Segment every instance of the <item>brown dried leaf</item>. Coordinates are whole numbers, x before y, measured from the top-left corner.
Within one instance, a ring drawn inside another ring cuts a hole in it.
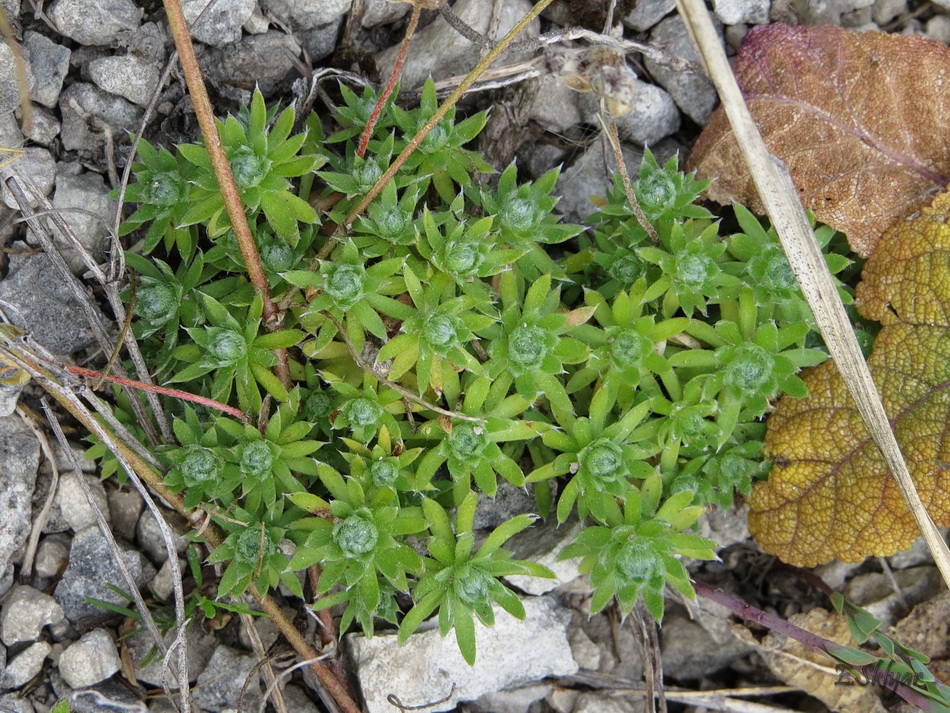
[[[785,162],[806,206],[822,221],[846,233],[853,250],[865,258],[872,253],[881,235],[898,220],[911,215],[946,187],[950,168],[950,141],[944,140],[950,130],[950,47],[918,36],[898,36],[874,32],[852,33],[833,26],[788,26],[775,24],[754,28],[746,35],[733,68],[749,107],[771,152]],[[722,108],[714,113],[695,147],[687,168],[698,170],[700,178],[715,178],[707,194],[719,203],[741,202],[757,213],[764,211]]]

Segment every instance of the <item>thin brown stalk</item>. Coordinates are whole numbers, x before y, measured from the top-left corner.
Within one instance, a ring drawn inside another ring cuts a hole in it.
[[[359,706],[354,702],[342,683],[335,677],[327,666],[320,661],[320,655],[316,652],[287,618],[272,599],[259,593],[253,583],[249,588],[249,592],[254,596],[263,609],[273,620],[280,631],[299,655],[304,659],[311,660],[310,667],[314,674],[340,707],[344,713],[361,713]]]
[[[179,0],[163,0],[168,20],[205,144],[228,215],[248,273],[248,278],[263,301],[263,321],[266,329],[272,332],[281,329],[282,318],[272,298],[267,280],[232,174],[216,125],[213,111],[197,60]],[[288,389],[292,387],[287,350],[277,348],[274,352],[278,359],[277,374],[284,386]]]
[[[115,346],[105,366],[102,370],[102,374],[97,378],[92,387],[94,391],[98,391],[106,380],[108,375],[113,369],[121,355],[122,349],[127,337],[130,332],[136,304],[136,294],[134,274],[130,275],[129,290],[129,305],[128,310],[117,338]]]
[[[275,675],[262,640],[251,615],[241,612],[240,617],[242,625],[252,645],[254,651],[259,660],[258,667],[262,672],[267,683],[267,690],[272,692],[272,697],[276,713],[288,713],[282,691],[277,686],[277,679]],[[248,683],[244,683],[246,688]]]
[[[377,101],[361,136],[356,155],[361,158],[365,156],[366,149],[380,115],[389,97],[393,91],[405,61],[411,39],[414,34],[418,24],[422,8],[422,4],[414,4],[409,22],[394,65],[387,83]]]
[[[616,123],[611,116],[602,110],[598,116],[613,151],[627,199],[638,222],[648,234],[655,244],[659,244],[659,238],[657,232],[644,213],[634,193],[623,155]]]

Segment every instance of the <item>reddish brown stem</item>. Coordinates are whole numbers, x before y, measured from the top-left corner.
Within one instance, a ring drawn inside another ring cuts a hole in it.
[[[267,331],[276,331],[281,328],[282,318],[271,296],[267,280],[232,174],[216,125],[213,111],[197,60],[179,0],[164,0],[167,17],[205,144],[223,200],[251,282],[263,301],[263,321]],[[286,389],[292,388],[288,357],[285,349],[276,349],[275,354],[278,358],[277,374]]]
[[[291,644],[297,653],[307,660],[317,659],[319,655],[285,616],[273,600],[266,596],[262,596],[252,584],[248,590],[261,605],[263,609],[274,621],[281,632]],[[314,674],[345,713],[361,713],[359,706],[354,702],[342,683],[338,680],[327,666],[320,661],[313,661],[309,664]]]
[[[396,60],[386,86],[380,95],[363,131],[357,151],[357,156],[364,157],[368,143],[384,106],[393,91],[405,61],[410,42],[418,24],[422,8],[421,4],[415,4]]]
[[[209,407],[234,416],[244,421],[248,421],[248,416],[239,409],[209,398],[203,397],[180,390],[155,385],[123,377],[114,376],[103,372],[67,364],[63,367],[71,373],[81,376],[99,379],[140,390],[159,394]]]
[[[332,643],[335,639],[336,635],[335,628],[332,615],[329,609],[322,609],[316,612],[316,615],[322,624],[320,631],[321,639],[325,645]],[[315,598],[317,597],[321,567],[317,564],[310,566],[307,571],[309,582]]]
[[[697,594],[724,606],[741,618],[761,625],[769,630],[777,632],[795,640],[816,652],[831,656],[829,652],[840,645],[801,628],[787,621],[753,606],[717,588],[703,582],[694,580],[693,585]],[[893,689],[901,698],[924,711],[932,711],[936,708],[930,699],[900,682],[893,680]]]

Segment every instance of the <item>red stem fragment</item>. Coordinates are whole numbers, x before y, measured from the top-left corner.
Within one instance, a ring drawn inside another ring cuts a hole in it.
[[[65,365],[66,370],[76,375],[104,380],[144,391],[156,393],[178,399],[195,403],[215,409],[236,417],[245,422],[248,420],[248,416],[238,409],[218,401],[186,392],[181,390],[154,385],[128,378],[115,376],[94,370],[71,365]]]
[[[418,24],[422,9],[421,4],[415,4],[395,63],[386,86],[380,95],[363,131],[357,151],[357,156],[364,158],[369,141],[384,106],[392,93],[405,61],[410,42]]]

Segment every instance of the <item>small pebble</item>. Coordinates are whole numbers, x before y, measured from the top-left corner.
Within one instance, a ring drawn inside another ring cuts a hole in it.
[[[68,71],[71,50],[36,32],[27,31],[24,35],[23,49],[28,65],[29,73],[33,79],[31,86],[31,100],[48,108],[54,107],[59,99],[65,77]]]
[[[63,652],[59,661],[59,671],[65,681],[73,688],[84,688],[100,682],[110,677],[122,667],[112,636],[103,629],[97,628],[87,633]]]
[[[56,137],[59,134],[61,127],[59,120],[49,111],[38,105],[34,105],[32,109],[32,118],[31,125],[26,135],[31,141],[44,146],[48,146]]]
[[[0,678],[0,688],[7,689],[16,689],[25,685],[35,677],[41,670],[44,662],[51,650],[50,644],[43,642],[38,642],[33,644],[9,661]]]
[[[72,472],[61,473],[56,498],[56,502],[63,517],[75,533],[97,524],[95,513],[89,502],[76,474]],[[105,489],[98,477],[82,475],[92,494],[93,499],[107,521],[109,521],[109,511]],[[64,216],[69,223],[68,216]]]
[[[925,33],[928,38],[942,42],[946,44],[950,44],[950,17],[943,15],[937,15],[927,21]]]
[[[34,641],[38,639],[43,628],[48,625],[60,622],[64,617],[64,611],[54,598],[26,585],[18,585],[5,600],[0,618],[0,638],[8,647],[17,643]]]
[[[160,78],[161,70],[157,63],[132,55],[97,58],[86,65],[91,79],[101,89],[124,98],[141,106],[146,106],[151,100]]]
[[[47,9],[47,14],[62,34],[83,45],[111,45],[116,39],[116,35],[121,32],[130,32],[139,26],[143,11],[130,0],[59,0]]]
[[[68,559],[69,550],[68,545],[58,536],[48,536],[41,541],[38,547],[34,565],[34,569],[37,575],[46,579],[50,579],[58,575],[65,566]]]

